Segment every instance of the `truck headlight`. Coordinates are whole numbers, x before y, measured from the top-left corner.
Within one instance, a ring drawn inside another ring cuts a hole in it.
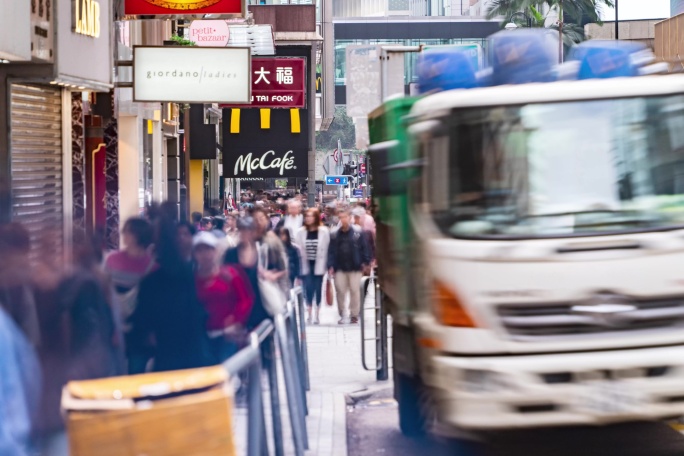
[[[514,385],[506,375],[502,373],[488,370],[465,369],[461,371],[462,373],[462,387],[465,392],[472,393],[488,393],[508,391],[515,389]]]

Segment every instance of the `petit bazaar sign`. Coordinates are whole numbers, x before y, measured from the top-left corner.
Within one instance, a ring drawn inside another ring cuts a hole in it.
[[[187,15],[210,14],[237,15],[243,16],[245,12],[244,4],[246,0],[125,0],[125,14],[138,16],[141,15]]]

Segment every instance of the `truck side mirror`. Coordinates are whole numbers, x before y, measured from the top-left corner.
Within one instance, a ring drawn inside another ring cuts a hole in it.
[[[408,182],[416,175],[412,171],[423,166],[423,160],[410,160],[398,163],[393,163],[393,155],[396,156],[402,152],[397,149],[401,146],[398,140],[391,140],[369,146],[368,152],[371,160],[372,170],[372,174],[373,194],[380,196],[390,196],[406,192]]]

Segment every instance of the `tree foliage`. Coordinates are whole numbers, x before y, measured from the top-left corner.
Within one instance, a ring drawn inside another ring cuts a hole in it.
[[[316,134],[316,150],[332,151],[338,147],[338,138],[341,142],[343,149],[355,149],[355,127],[351,118],[347,115],[345,106],[336,106],[335,109],[334,119],[327,131],[321,131]]]
[[[196,44],[195,42],[184,37],[177,35],[173,35],[172,37],[171,35],[171,40],[177,43],[178,45],[183,46],[195,46]]]
[[[487,13],[487,18],[504,17],[504,25],[512,22],[521,27],[545,27],[555,30],[559,29],[559,23],[547,24],[548,15],[552,12],[563,18],[563,42],[567,46],[586,40],[583,23],[601,23],[601,12],[603,7],[614,7],[614,0],[492,0]]]

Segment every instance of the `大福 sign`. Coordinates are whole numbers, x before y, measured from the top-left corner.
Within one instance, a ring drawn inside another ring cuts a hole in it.
[[[251,71],[252,87],[252,96],[250,105],[241,107],[278,108],[302,108],[306,106],[306,59],[302,58],[253,58]]]
[[[236,16],[244,16],[246,10],[245,5],[245,0],[125,0],[125,15],[133,16],[148,15],[195,15],[214,14]]]

